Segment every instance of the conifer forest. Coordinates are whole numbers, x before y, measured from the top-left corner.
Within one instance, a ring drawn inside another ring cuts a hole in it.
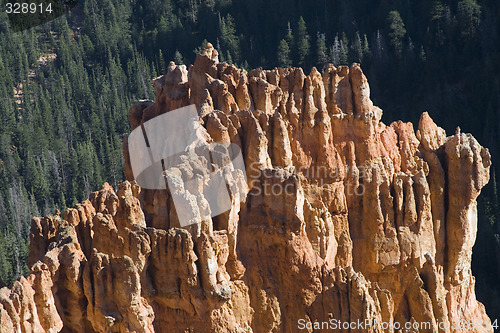
[[[372,100],[384,110],[383,121],[387,124],[399,119],[417,124],[421,113],[425,111],[451,135],[460,123],[460,131],[472,133],[482,145],[489,148],[493,163],[490,181],[479,198],[478,234],[472,262],[478,298],[485,306],[491,318],[500,318],[500,184],[500,2],[493,0],[312,0],[308,1],[292,0],[80,0],[71,11],[47,23],[18,32],[14,31],[4,10],[0,15],[0,287],[10,286],[15,279],[28,272],[26,264],[31,217],[51,215],[83,200],[105,182],[115,187],[124,180],[122,141],[129,133],[128,109],[135,100],[154,99],[152,79],[164,73],[170,61],[189,66],[208,41],[219,51],[219,59],[245,69],[301,66],[307,75],[313,66],[322,71],[329,62],[336,66],[360,63],[370,83]]]

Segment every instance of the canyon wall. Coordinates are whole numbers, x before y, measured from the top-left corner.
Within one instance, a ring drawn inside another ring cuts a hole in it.
[[[300,68],[246,71],[218,61],[217,51],[209,44],[189,69],[170,63],[167,74],[154,80],[157,101],[139,101],[130,108],[129,119],[132,130],[166,112],[192,104],[196,105],[203,125],[201,129],[207,142],[232,142],[242,148],[249,192],[244,199],[231,192],[231,210],[182,229],[170,190],[142,189],[133,179],[127,140],[123,144],[127,180],[116,191],[107,184],[87,200],[62,214],[32,220],[28,278],[21,277],[11,288],[0,289],[0,326],[3,332],[314,332],[328,331],[322,322],[343,327],[342,332],[397,332],[393,326],[381,323],[401,323],[404,332],[493,332],[483,305],[475,300],[475,280],[471,272],[471,256],[477,230],[477,196],[489,179],[490,155],[471,135],[458,131],[450,137],[423,112],[416,133],[412,123],[397,122],[387,125],[381,122],[382,110],[372,104],[368,82],[359,65],[327,67],[323,75],[314,68],[308,76]],[[193,166],[182,164],[177,172],[189,175]],[[200,207],[206,202],[200,194],[195,201]],[[371,325],[351,325],[368,319]],[[413,328],[403,328],[409,322]]]

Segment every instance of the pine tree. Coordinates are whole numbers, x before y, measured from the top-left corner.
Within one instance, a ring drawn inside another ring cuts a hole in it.
[[[183,65],[184,63],[183,57],[181,53],[177,50],[176,51],[174,55],[174,62],[178,65]],[[163,72],[166,73],[166,72],[167,71]]]
[[[458,16],[461,29],[463,36],[469,39],[475,35],[476,31],[479,26],[480,22],[481,10],[481,6],[477,4],[476,0],[462,0],[458,2]]]
[[[230,14],[227,14],[226,18],[222,18],[220,21],[220,38],[222,49],[230,52],[234,61],[239,62],[240,56],[240,51],[239,40],[236,34],[236,29],[235,25],[234,20]]]
[[[348,65],[349,52],[348,49],[349,42],[345,33],[343,33],[343,37],[340,41],[340,64],[344,65]]]
[[[371,57],[371,51],[369,45],[368,39],[366,34],[364,35],[363,46],[363,60],[364,60]]]
[[[294,45],[294,39],[293,32],[291,27],[290,22],[288,22],[287,29],[287,33],[285,37],[285,41],[287,42],[289,48],[292,49],[293,49]]]
[[[383,36],[380,31],[378,29],[375,35],[374,52],[374,56],[377,61],[383,61],[387,58],[387,54],[385,41]]]
[[[414,56],[415,58],[415,46],[411,38],[409,36],[408,40],[407,53],[409,59],[413,59]]]
[[[425,50],[423,46],[423,44],[420,49],[419,56],[420,61],[425,62],[426,60],[426,55]]]
[[[391,45],[397,57],[400,59],[403,48],[403,39],[406,33],[405,25],[398,11],[391,11],[388,16],[387,20],[389,25],[389,33],[388,33],[390,45]]]
[[[286,40],[282,39],[279,44],[277,53],[277,57],[278,65],[281,67],[290,67],[292,63],[291,59],[290,58],[290,49],[288,44]]]
[[[353,52],[354,50],[353,57],[355,58],[353,58],[355,62],[361,63],[363,58],[363,47],[359,31],[357,31],[355,35],[354,40],[352,46]]]
[[[167,72],[167,68],[166,64],[165,59],[164,57],[161,49],[159,49],[158,60],[158,67],[159,73],[163,74]]]
[[[328,58],[325,34],[320,34],[318,31],[317,36],[317,48],[316,50],[317,60],[316,64],[321,70],[325,70],[324,69],[328,63]]]
[[[246,59],[242,66],[242,70],[243,69],[247,71],[251,70],[250,69],[250,67],[247,61]]]
[[[8,220],[7,210],[4,199],[4,198],[1,192],[0,195],[0,233],[1,235],[1,231],[7,226]]]
[[[229,50],[227,50],[225,60],[226,58],[226,62],[231,65],[232,63],[233,65],[233,62],[231,54]]]
[[[28,234],[30,216],[29,215],[29,205],[27,201],[27,194],[25,189],[21,182],[17,180],[9,189],[9,198],[8,200],[10,211],[12,215],[13,224],[15,235],[18,235],[20,237]]]
[[[431,20],[430,18],[431,23],[430,27],[434,30],[433,36],[435,39],[436,45],[443,45],[445,40],[445,36],[444,31],[442,26],[446,24],[445,19],[447,12],[449,12],[449,8],[440,1],[435,1],[432,8],[430,15],[431,15]]]
[[[0,288],[7,287],[9,286],[12,279],[12,268],[9,262],[9,258],[8,258],[10,251],[11,253],[12,244],[10,243],[8,238],[4,236],[5,232],[0,232]]]
[[[493,196],[492,200],[493,202],[493,206],[495,217],[495,222],[496,224],[500,219],[500,200],[498,192],[498,185],[496,179],[496,173],[494,168],[492,168],[491,172],[492,176],[492,180]],[[500,223],[498,224],[497,224],[497,228],[500,228]]]
[[[309,42],[309,37],[307,33],[307,28],[306,23],[302,16],[299,19],[297,27],[297,46],[298,64],[301,66],[305,66],[306,60],[309,54],[310,45]]]
[[[198,47],[193,50],[193,52],[197,55],[202,53],[206,46],[208,42],[207,39],[204,39]]]
[[[331,62],[336,66],[340,65],[340,62],[341,48],[339,39],[338,34],[335,37],[335,39],[333,45],[332,45],[330,54]]]

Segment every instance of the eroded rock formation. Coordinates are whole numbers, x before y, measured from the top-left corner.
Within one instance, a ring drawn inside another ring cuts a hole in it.
[[[9,288],[0,289],[0,324],[3,332],[276,332],[320,331],[313,323],[337,320],[348,323],[359,321],[428,323],[426,328],[402,330],[406,332],[493,332],[479,325],[491,323],[482,304],[476,301],[470,263],[477,226],[476,198],[489,179],[490,155],[471,135],[458,132],[449,136],[424,112],[415,133],[412,124],[399,121],[386,126],[381,121],[382,111],[371,102],[369,85],[359,65],[328,67],[323,75],[314,69],[306,76],[301,68],[245,71],[218,61],[217,52],[210,44],[189,69],[170,63],[167,74],[155,80],[156,102],[142,101],[131,106],[129,120],[133,129],[156,116],[193,103],[198,108],[208,140],[236,143],[242,148],[250,191],[244,202],[232,196],[232,208],[228,212],[185,229],[180,227],[169,191],[141,189],[133,180],[127,143],[123,144],[127,179],[116,192],[107,184],[84,202],[57,216],[32,219],[29,264],[32,272]],[[341,330],[345,332],[396,332],[393,328],[374,325]],[[476,326],[459,329],[454,323],[473,320]],[[299,329],[309,322],[313,328]]]

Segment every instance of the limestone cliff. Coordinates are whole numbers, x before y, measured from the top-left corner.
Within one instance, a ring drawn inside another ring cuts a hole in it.
[[[317,323],[353,323],[367,319],[379,323],[428,323],[426,327],[401,330],[405,332],[493,332],[483,305],[476,301],[470,264],[477,226],[476,198],[489,179],[490,155],[471,135],[458,132],[449,136],[424,112],[415,133],[412,123],[395,122],[387,126],[381,122],[382,111],[371,102],[369,85],[359,65],[336,67],[329,65],[323,75],[315,69],[307,76],[301,68],[245,71],[218,61],[217,51],[209,44],[190,69],[170,63],[167,74],[155,80],[156,102],[142,101],[131,106],[129,118],[132,129],[159,115],[194,103],[199,110],[207,140],[238,143],[243,152],[250,191],[242,203],[232,197],[232,208],[228,212],[188,228],[180,228],[170,191],[141,189],[133,180],[127,141],[124,145],[127,180],[116,192],[107,184],[86,201],[57,216],[32,219],[29,263],[31,275],[0,291],[0,325],[2,332],[318,332]],[[341,332],[396,332],[393,326],[370,325],[364,327],[354,326]],[[459,321],[472,321],[474,325],[460,328]]]

